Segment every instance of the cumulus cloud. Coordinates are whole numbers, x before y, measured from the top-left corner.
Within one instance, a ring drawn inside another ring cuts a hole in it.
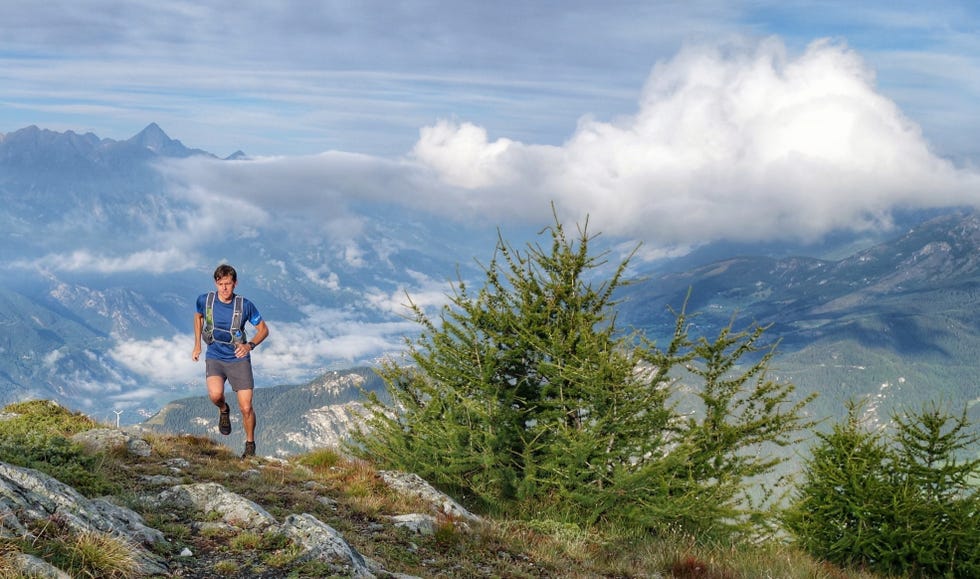
[[[464,188],[488,211],[497,203],[539,210],[551,198],[564,216],[581,220],[586,215],[603,232],[665,244],[696,243],[715,239],[764,240],[786,238],[810,240],[834,230],[860,230],[888,225],[891,212],[896,208],[958,206],[980,202],[980,176],[934,155],[918,129],[891,101],[875,91],[874,76],[858,55],[841,44],[819,40],[798,57],[788,57],[782,42],[772,39],[754,46],[692,47],[654,67],[634,115],[608,122],[583,117],[575,133],[561,146],[527,145],[506,139],[488,140],[484,129],[465,123],[445,122],[423,129],[413,157],[437,173],[442,182]]]
[[[832,231],[886,228],[895,209],[976,205],[980,200],[980,174],[935,155],[918,127],[891,101],[876,90],[874,73],[859,55],[843,44],[824,40],[814,42],[801,54],[791,56],[778,38],[755,43],[689,47],[653,68],[633,114],[608,121],[582,116],[575,131],[560,145],[525,143],[506,137],[491,138],[486,128],[464,120],[444,120],[422,128],[417,142],[404,158],[394,160],[334,151],[303,157],[274,157],[232,162],[201,159],[175,160],[163,169],[186,191],[207,192],[213,199],[238,199],[254,219],[315,221],[317,231],[338,242],[354,238],[373,204],[392,204],[488,226],[514,221],[541,225],[549,222],[552,201],[563,220],[580,222],[587,216],[594,232],[644,241],[656,255],[713,240],[814,240]],[[200,219],[218,227],[226,202],[202,207]],[[346,242],[348,264],[358,264],[358,246]]]
[[[448,299],[447,292],[451,289],[446,284],[437,281],[420,272],[406,269],[406,274],[415,280],[415,285],[411,288],[400,287],[394,291],[386,292],[376,289],[367,291],[364,296],[365,302],[378,311],[404,317],[411,315],[411,306],[413,305],[427,312],[431,312],[441,307],[447,303]]]

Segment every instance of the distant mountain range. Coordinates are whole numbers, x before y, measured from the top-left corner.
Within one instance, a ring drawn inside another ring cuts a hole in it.
[[[780,378],[794,382],[801,391],[821,393],[812,410],[821,416],[838,416],[846,398],[870,397],[879,419],[902,407],[918,408],[925,400],[945,401],[958,410],[969,404],[973,418],[980,422],[980,389],[977,385],[979,366],[976,354],[980,349],[980,318],[976,315],[980,288],[980,216],[972,212],[954,212],[926,220],[894,238],[836,260],[799,257],[734,256],[681,271],[667,272],[630,291],[621,316],[654,336],[665,336],[672,328],[673,317],[664,311],[664,303],[679,309],[690,289],[687,310],[696,314],[692,324],[710,337],[736,316],[736,326],[752,322],[770,326],[767,335],[779,341],[773,372]]]
[[[368,300],[399,299],[428,272],[441,282],[475,270],[474,255],[491,253],[495,230],[474,231],[401,208],[372,207],[345,242],[356,245],[356,260],[320,236],[299,236],[285,226],[241,237],[234,222],[229,223],[230,235],[204,235],[195,248],[207,261],[173,269],[154,267],[154,253],[187,252],[188,248],[169,244],[174,230],[193,237],[198,200],[186,192],[176,195],[159,166],[160,162],[198,158],[221,163],[247,158],[241,151],[224,160],[169,138],[155,123],[123,142],[30,127],[0,136],[0,403],[27,398],[50,398],[103,419],[114,419],[113,410],[124,410],[123,421],[134,422],[155,414],[167,401],[201,391],[201,377],[169,374],[177,360],[189,359],[195,298],[213,287],[210,274],[220,261],[231,261],[243,274],[242,289],[277,326],[272,347],[287,348],[296,329],[322,341],[334,337],[310,330],[309,316],[330,316],[338,327],[362,325],[383,329],[405,323],[400,314]],[[262,372],[256,377],[262,387],[307,380],[328,369],[363,365],[384,352],[384,341],[368,335],[364,340],[380,342],[374,352],[326,354]],[[134,368],[133,350],[138,346],[163,367],[165,376],[146,368]],[[142,268],[127,265],[134,253],[148,263]]]
[[[200,157],[222,162],[248,158],[240,151],[225,161],[179,143],[152,123],[131,139],[119,141],[29,127],[0,137],[0,404],[25,398],[49,398],[103,420],[115,420],[112,410],[124,410],[123,419],[131,423],[151,417],[152,427],[182,430],[209,429],[213,409],[204,398],[200,378],[146,374],[118,354],[131,344],[161,344],[152,355],[187,357],[194,298],[207,289],[214,262],[176,271],[104,270],[71,266],[83,250],[119,251],[136,243],[150,243],[195,210],[190,199],[171,193],[156,164],[162,160]],[[818,248],[714,245],[678,260],[634,265],[631,271],[645,280],[624,290],[617,322],[664,341],[674,321],[666,306],[680,309],[689,290],[693,329],[710,336],[734,318],[738,327],[754,322],[771,325],[768,336],[780,342],[772,373],[822,395],[811,409],[816,417],[838,416],[847,397],[870,396],[879,419],[895,408],[941,398],[957,409],[969,404],[974,419],[980,419],[980,391],[977,387],[980,322],[976,314],[980,253],[980,217],[970,211],[908,217],[904,232],[861,242],[843,236]],[[478,231],[400,208],[374,206],[362,213],[358,237],[364,258],[354,266],[326,250],[322,239],[299,239],[281,232],[259,232],[257,237],[214,242],[214,254],[248,272],[248,295],[260,303],[267,318],[296,329],[308,323],[311,307],[342,313],[345,321],[380,325],[404,322],[398,313],[369,306],[369,296],[400,294],[421,276],[434,280],[481,279],[475,260],[490,256],[497,237],[493,227]],[[356,400],[354,378],[334,380],[334,371],[355,372],[374,389],[380,386],[362,371],[381,351],[358,358],[324,356],[302,367],[257,375],[268,405],[263,423],[278,452],[294,452],[309,441],[331,436],[325,417],[347,415],[338,408]],[[314,272],[332,271],[343,283],[325,283]],[[289,348],[289,336],[280,337],[281,348]],[[312,393],[330,389],[332,398]],[[519,248],[525,240],[509,239]]]
[[[319,448],[336,446],[346,439],[350,429],[362,419],[364,407],[363,394],[370,391],[386,399],[383,382],[371,368],[356,368],[329,372],[305,384],[258,388],[254,394],[260,455],[285,457]],[[168,404],[158,413],[141,424],[145,429],[166,433],[183,433],[214,437],[235,449],[242,448],[244,441],[238,408],[234,396],[228,395],[233,427],[231,435],[221,437],[217,430],[217,409],[206,397],[199,396],[180,399]]]

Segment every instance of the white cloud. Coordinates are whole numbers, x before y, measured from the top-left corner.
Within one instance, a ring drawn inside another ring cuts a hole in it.
[[[415,157],[438,172],[444,182],[469,187],[473,196],[485,195],[515,203],[518,190],[530,190],[528,199],[540,205],[551,195],[564,215],[580,219],[586,215],[603,232],[666,244],[693,243],[722,238],[752,240],[787,238],[812,239],[836,229],[860,230],[888,224],[890,212],[897,207],[939,207],[980,202],[980,176],[935,156],[919,131],[892,102],[875,92],[873,75],[854,52],[841,45],[823,41],[814,43],[797,59],[788,58],[780,41],[770,40],[751,48],[693,47],[654,68],[635,115],[612,122],[583,119],[574,135],[561,148],[526,145],[505,140],[487,142],[483,130],[463,123],[451,127],[444,123],[423,131]]]
[[[300,323],[278,322],[270,325],[270,336],[253,357],[253,363],[257,374],[287,377],[292,380],[308,379],[313,372],[321,370],[325,361],[336,363],[357,364],[371,360],[385,353],[402,349],[404,336],[417,330],[414,324],[407,321],[369,322],[361,320],[354,314],[345,310],[308,306],[303,308],[304,318]]]
[[[369,289],[364,296],[365,302],[378,311],[401,317],[411,316],[411,303],[427,312],[431,312],[448,303],[449,299],[448,294],[452,288],[419,272],[412,270],[408,270],[404,272],[416,282],[413,288],[400,287],[393,291],[385,292],[378,289]]]
[[[108,354],[116,362],[153,383],[159,384],[185,383],[204,376],[203,360],[196,363],[191,359],[191,351],[193,344],[193,335],[176,335],[168,338],[160,337],[147,340],[135,340],[127,338],[118,339]],[[179,346],[186,343],[186,347]]]
[[[690,47],[653,68],[634,113],[608,122],[585,116],[562,145],[527,144],[507,137],[491,139],[486,129],[466,121],[440,121],[421,129],[419,140],[406,159],[393,160],[336,152],[304,157],[280,157],[230,163],[192,159],[170,164],[166,170],[193,191],[205,191],[214,199],[240,199],[260,215],[301,216],[338,244],[350,238],[350,222],[371,203],[401,204],[415,209],[492,226],[508,221],[548,224],[553,200],[563,221],[589,219],[592,231],[644,241],[657,253],[714,240],[817,239],[828,232],[888,227],[894,209],[980,205],[980,175],[935,155],[919,129],[894,103],[876,90],[874,73],[856,53],[843,44],[818,40],[799,56],[790,56],[777,38],[758,43]],[[213,224],[225,202],[216,201],[202,211]],[[348,244],[347,263],[358,264],[356,245]]]
[[[144,403],[149,400],[159,399],[161,395],[161,390],[159,386],[149,386],[137,388],[128,388],[121,392],[108,396],[108,400],[121,403],[127,406]],[[203,372],[201,373],[201,382],[203,386]]]
[[[65,355],[63,351],[59,350],[53,350],[47,354],[43,355],[42,361],[45,367],[55,367],[60,360],[63,359]]]
[[[339,277],[336,272],[331,272],[326,265],[316,268],[309,268],[299,264],[297,266],[305,278],[317,285],[333,290],[340,289]],[[283,267],[280,271],[282,275],[286,275],[286,271]]]
[[[511,182],[516,177],[506,155],[517,145],[513,140],[503,138],[489,143],[486,130],[470,123],[459,124],[446,121],[442,121],[432,126],[421,128],[420,138],[412,152],[415,158],[436,170],[444,181],[450,185],[471,189],[489,186],[501,182]]]
[[[303,309],[306,318],[297,323],[278,322],[270,324],[270,337],[252,357],[258,383],[266,376],[273,376],[278,380],[294,381],[308,379],[323,369],[325,363],[359,364],[372,360],[383,354],[404,349],[404,336],[417,331],[416,325],[406,320],[383,322],[364,322],[349,311],[309,306]],[[109,352],[109,356],[118,363],[153,384],[164,385],[185,384],[204,379],[204,356],[196,363],[191,358],[193,335],[176,335],[172,337],[146,340],[119,339]]]
[[[130,254],[118,256],[105,255],[86,249],[80,249],[68,254],[51,254],[37,260],[13,262],[13,267],[33,269],[39,267],[51,271],[92,272],[107,274],[130,272],[166,273],[194,268],[196,257],[176,248],[169,248],[162,250],[141,250]]]

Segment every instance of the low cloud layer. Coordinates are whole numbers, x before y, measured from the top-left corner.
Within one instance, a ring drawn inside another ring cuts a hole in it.
[[[268,321],[271,338],[263,343],[253,360],[257,378],[262,385],[273,385],[307,380],[318,371],[322,371],[325,360],[350,366],[371,363],[383,356],[404,350],[404,338],[420,330],[410,316],[406,294],[411,294],[413,303],[422,308],[434,309],[442,306],[448,300],[445,284],[416,273],[414,286],[386,293],[376,290],[367,291],[363,301],[367,307],[387,317],[388,321],[364,321],[362,317],[346,309],[309,305],[301,308],[303,317],[299,322]],[[204,372],[203,361],[195,363],[191,358],[193,334],[180,334],[172,336],[140,340],[117,335],[109,355],[115,362],[150,381],[160,384],[193,384],[201,380]],[[186,344],[186,348],[173,348],[173,344]]]
[[[271,337],[255,355],[253,361],[257,379],[263,385],[281,384],[306,380],[322,366],[324,360],[353,365],[368,363],[382,355],[399,351],[404,347],[403,337],[416,330],[415,326],[405,321],[382,323],[368,323],[352,318],[349,313],[339,310],[310,307],[305,313],[308,317],[300,323],[271,322]],[[118,339],[109,354],[111,358],[129,370],[159,384],[193,384],[204,380],[204,359],[195,363],[191,358],[193,335],[184,334],[148,340]],[[172,344],[187,344],[186,348],[174,348]]]
[[[688,246],[721,239],[752,241],[785,239],[813,241],[828,233],[888,227],[893,210],[976,205],[980,200],[980,174],[934,155],[918,127],[891,101],[876,91],[874,72],[846,44],[816,41],[804,53],[792,57],[777,38],[758,43],[690,47],[653,68],[633,115],[611,120],[580,117],[576,130],[560,145],[527,144],[505,136],[490,137],[487,130],[463,119],[441,121],[421,129],[417,145],[400,160],[333,152],[303,157],[266,158],[241,162],[181,161],[166,170],[186,187],[240,199],[271,215],[298,212],[340,227],[355,211],[354,203],[400,204],[456,219],[469,219],[497,225],[518,220],[533,224],[547,224],[553,201],[564,220],[581,221],[588,215],[591,226],[605,235],[641,240],[656,247]]]
[[[68,254],[51,254],[39,260],[21,260],[13,262],[11,266],[15,268],[36,269],[71,272],[93,272],[104,274],[135,272],[145,272],[155,274],[164,274],[191,268],[195,260],[180,249],[171,247],[163,250],[147,249],[120,256],[102,254],[99,250],[79,249]]]

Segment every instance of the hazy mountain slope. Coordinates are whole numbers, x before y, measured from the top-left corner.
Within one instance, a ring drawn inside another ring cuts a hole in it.
[[[712,337],[734,318],[736,327],[743,328],[752,322],[771,326],[766,335],[779,346],[771,368],[773,378],[796,383],[800,397],[813,392],[820,394],[807,410],[816,419],[841,417],[846,399],[869,397],[868,411],[877,419],[886,420],[892,411],[917,407],[927,400],[942,400],[957,411],[969,405],[973,420],[980,423],[980,393],[976,386],[976,352],[980,350],[980,322],[975,314],[980,277],[977,257],[980,246],[980,218],[970,212],[935,218],[893,239],[838,261],[805,258],[737,257],[706,264],[688,271],[659,274],[626,289],[620,308],[619,324],[638,328],[665,344],[675,320],[665,306],[681,307],[689,290],[688,313],[692,314],[691,335]],[[301,401],[299,406],[311,409],[307,412],[277,415],[274,436],[278,448],[288,448],[277,441],[291,438],[311,441],[310,414],[328,415],[315,403]],[[341,413],[336,427],[323,440],[335,440],[349,414]],[[205,423],[213,430],[213,408],[205,403]],[[167,426],[178,431],[194,426],[173,419]],[[306,387],[290,389],[297,395]]]
[[[258,454],[265,456],[286,456],[335,445],[345,438],[348,430],[358,418],[363,392],[373,392],[385,397],[383,382],[372,369],[364,368],[341,371],[332,371],[306,384],[257,389],[254,395],[254,406],[257,416]],[[211,436],[235,449],[243,448],[244,439],[242,434],[240,416],[234,394],[228,391],[227,399],[232,409],[233,433],[226,437],[217,434],[217,410],[204,395],[172,401],[142,425],[148,429],[164,433],[181,433]]]
[[[916,405],[927,399],[944,399],[958,408],[977,400],[976,376],[978,368],[975,354],[980,346],[980,324],[975,313],[980,282],[980,218],[974,213],[957,213],[932,219],[891,240],[837,261],[804,258],[735,257],[689,270],[660,275],[629,291],[622,318],[661,337],[672,329],[673,316],[665,311],[664,303],[680,309],[689,290],[688,312],[696,313],[692,326],[700,333],[712,336],[735,315],[739,328],[751,322],[772,326],[767,335],[780,341],[774,368],[782,378],[794,381],[803,392],[818,391],[824,396],[813,407],[820,416],[838,415],[844,398],[871,395],[881,398],[880,408],[886,411],[901,405]]]
[[[151,252],[184,251],[166,246],[169,230],[196,216],[187,196],[172,193],[156,166],[163,160],[196,156],[214,157],[169,138],[157,125],[152,124],[129,140],[120,141],[30,127],[4,135],[0,142],[0,297],[12,305],[0,329],[0,384],[0,404],[29,395],[57,400],[77,410],[125,409],[124,421],[155,413],[166,401],[200,391],[198,375],[182,380],[133,371],[106,354],[132,342],[159,340],[188,353],[194,298],[210,288],[209,274],[220,260],[229,260],[245,274],[244,293],[259,304],[266,318],[280,325],[311,324],[309,317],[327,317],[343,324],[385,327],[401,321],[400,313],[390,310],[384,300],[404,300],[404,289],[443,282],[474,269],[473,257],[493,251],[493,227],[478,231],[396,207],[365,207],[341,247],[315,228],[296,228],[285,222],[251,236],[219,236],[201,241],[203,263],[193,268],[153,268],[153,259],[136,254],[147,265],[139,270],[124,263],[142,247]],[[287,383],[297,374],[307,379],[344,360],[352,365],[376,357],[376,351],[357,358],[340,351],[335,357],[326,356],[289,368],[291,375],[263,371],[258,377],[261,387]],[[274,337],[281,342],[311,339],[286,333]],[[77,384],[87,384],[85,393],[77,391]]]

